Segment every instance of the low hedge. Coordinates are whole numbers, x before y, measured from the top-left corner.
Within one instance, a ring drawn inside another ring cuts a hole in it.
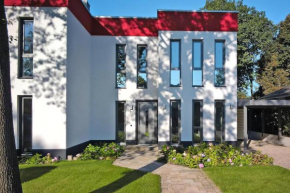
[[[229,145],[223,144],[215,145],[215,146],[204,143],[199,146],[193,147],[195,146],[190,146],[187,148],[166,146],[166,145],[162,147],[162,153],[166,162],[174,164],[187,166],[191,168],[218,167],[216,166],[246,166],[267,165],[273,165],[273,158],[269,157],[265,154],[263,154],[259,151],[253,153],[249,153],[244,154],[239,148]]]
[[[106,159],[104,160],[114,159],[120,156],[124,151],[124,147],[121,146],[115,143],[106,144],[106,143],[102,145],[101,146],[89,144],[86,148],[82,153],[77,155],[78,159],[84,160],[99,159],[101,160]]]

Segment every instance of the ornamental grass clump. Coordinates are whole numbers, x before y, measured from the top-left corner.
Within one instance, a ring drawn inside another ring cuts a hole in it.
[[[174,164],[187,166],[191,168],[217,167],[224,166],[245,166],[268,165],[273,165],[273,158],[269,157],[265,154],[263,154],[259,151],[254,153],[244,154],[239,148],[229,145],[223,144],[215,145],[215,146],[204,143],[199,146],[193,147],[195,146],[190,146],[182,152],[180,152],[181,148],[176,149],[175,147],[163,146],[161,151],[164,155],[164,159],[168,162]]]
[[[106,143],[101,146],[93,145],[89,144],[83,152],[84,153],[78,154],[78,159],[85,160],[98,159],[103,160],[107,160],[114,159],[120,156],[124,151],[124,147],[121,146],[115,143],[106,144]]]

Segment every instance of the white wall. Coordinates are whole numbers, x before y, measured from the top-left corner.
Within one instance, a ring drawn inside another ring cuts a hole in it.
[[[192,99],[198,99],[203,100],[203,141],[214,141],[214,100],[225,100],[226,111],[225,130],[225,141],[237,141],[237,124],[236,120],[237,106],[237,49],[237,36],[236,32],[185,32],[179,31],[175,32],[165,31],[159,31],[159,70],[162,81],[159,85],[158,95],[159,105],[158,113],[159,137],[159,141],[170,141],[169,137],[170,127],[169,123],[170,113],[170,99],[181,99],[181,141],[192,141]],[[204,55],[203,74],[204,72],[204,87],[192,87],[192,39],[203,39]],[[169,87],[170,63],[170,39],[181,39],[181,67],[182,87]],[[215,39],[224,39],[226,48],[225,77],[226,87],[214,87],[214,55]],[[234,109],[230,109],[230,105],[234,105]]]
[[[67,26],[68,30],[67,37],[67,101],[67,148],[71,147],[90,140],[90,107],[91,109],[90,100],[90,95],[91,85],[90,80],[91,58],[91,36],[74,15],[68,9],[68,21]]]
[[[14,41],[10,45],[10,56],[11,76],[12,92],[13,114],[14,131],[15,135],[16,147],[19,147],[17,115],[17,95],[33,95],[33,129],[32,133],[33,141],[33,149],[66,149],[66,116],[65,112],[66,106],[66,81],[67,35],[67,8],[48,8],[44,7],[40,8],[34,7],[5,7],[6,11],[7,17],[13,21],[13,24],[8,26],[9,34],[18,40],[19,17],[34,17],[34,55],[34,79],[17,79],[18,67],[18,41]]]
[[[156,37],[124,37],[102,36],[92,36],[92,49],[91,88],[91,139],[96,140],[115,140],[116,124],[116,120],[115,101],[126,101],[126,128],[127,140],[135,140],[135,127],[136,129],[135,120],[135,100],[142,99],[146,99],[157,100],[158,96],[157,92],[158,90],[158,58],[157,49],[158,43]],[[137,89],[137,44],[147,44],[148,46],[147,60],[148,78],[148,89]],[[126,89],[115,89],[116,73],[116,44],[126,44],[126,51],[127,55],[126,60],[127,74]],[[134,111],[129,111],[134,105]]]

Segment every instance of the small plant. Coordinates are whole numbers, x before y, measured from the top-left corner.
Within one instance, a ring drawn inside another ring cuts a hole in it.
[[[35,155],[31,156],[28,155],[22,156],[20,160],[19,159],[19,164],[36,164],[34,165],[41,164],[52,164],[52,163],[60,161],[60,157],[58,158],[56,157],[52,158],[50,153],[49,152],[46,156],[42,157],[42,155],[37,153]]]
[[[216,166],[245,166],[266,165],[273,165],[273,158],[268,157],[267,155],[260,152],[252,153],[248,154],[244,154],[239,148],[231,146],[232,145],[221,144],[214,146],[204,143],[196,147],[190,146],[186,149],[178,147],[163,146],[161,151],[163,155],[165,160],[170,163],[187,166],[191,168],[218,167]]]
[[[112,159],[114,159],[118,157],[124,152],[124,148],[121,146],[115,143],[106,144],[106,143],[101,146],[93,145],[89,144],[86,148],[83,153],[79,154],[79,158],[82,160],[99,159],[103,160],[103,159],[107,160]]]

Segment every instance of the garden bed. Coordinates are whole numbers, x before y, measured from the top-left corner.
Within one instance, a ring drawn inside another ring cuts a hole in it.
[[[163,159],[163,161],[174,164],[187,166],[191,168],[196,168],[228,166],[240,166],[238,167],[247,166],[269,165],[273,165],[273,158],[269,157],[269,156],[258,151],[254,153],[243,153],[239,148],[229,145],[223,144],[215,145],[215,146],[204,143],[199,146],[193,147],[195,146],[189,146],[188,148],[165,146],[162,147],[162,152],[164,156],[161,160]]]

